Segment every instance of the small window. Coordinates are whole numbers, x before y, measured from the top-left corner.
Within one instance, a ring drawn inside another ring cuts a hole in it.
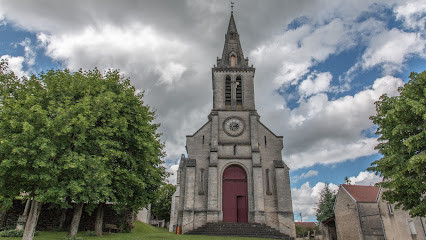
[[[268,195],[272,195],[272,193],[270,187],[270,170],[268,169],[265,170],[266,180],[266,194]]]
[[[267,143],[267,139],[265,135],[264,138],[264,144],[266,148]]]
[[[236,155],[236,144],[234,144],[233,149],[233,155]]]
[[[236,59],[235,55],[231,55],[230,62],[231,67],[235,67],[236,65]]]
[[[203,134],[202,139],[202,144],[204,144],[205,136]]]
[[[394,214],[392,204],[391,203],[387,203],[389,214],[392,215]]]
[[[204,170],[202,167],[200,170],[200,180],[199,193],[198,191],[199,195],[204,195]]]

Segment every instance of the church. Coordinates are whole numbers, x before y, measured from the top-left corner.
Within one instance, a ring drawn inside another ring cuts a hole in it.
[[[276,135],[261,122],[255,107],[254,86],[255,69],[244,56],[233,14],[231,13],[222,55],[212,69],[213,108],[208,116],[208,121],[197,131],[192,135],[186,135],[186,145],[187,157],[182,154],[177,175],[177,182],[176,191],[173,197],[169,231],[175,231],[177,227],[185,234],[212,223],[248,223],[264,225],[272,228],[289,237],[296,237],[289,176],[289,169],[282,159],[283,137]]]

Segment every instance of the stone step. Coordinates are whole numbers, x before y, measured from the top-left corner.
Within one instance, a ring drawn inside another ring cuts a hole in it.
[[[185,234],[196,235],[201,235],[224,236],[229,236],[252,237],[266,238],[291,240],[294,239],[280,232],[279,231],[264,224],[252,223],[208,223],[200,227],[188,232]]]

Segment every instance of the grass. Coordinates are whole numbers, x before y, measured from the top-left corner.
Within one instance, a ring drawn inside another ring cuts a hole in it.
[[[131,233],[117,233],[113,234],[105,233],[104,236],[96,237],[98,236],[87,236],[86,232],[81,232],[77,235],[84,238],[84,240],[150,240],[166,240],[170,239],[185,240],[227,240],[241,240],[245,239],[256,240],[265,239],[263,238],[232,237],[216,236],[186,235],[177,235],[173,233],[168,232],[167,229],[154,227],[140,222],[134,222],[134,228]],[[34,240],[62,240],[66,236],[67,232],[53,232],[41,231],[38,236],[34,237]],[[0,237],[0,239],[9,240],[19,240],[22,238],[10,237]]]

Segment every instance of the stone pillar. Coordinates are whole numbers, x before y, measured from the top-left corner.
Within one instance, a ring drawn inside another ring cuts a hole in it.
[[[180,168],[177,172],[177,179],[176,190],[172,197],[171,209],[170,218],[169,228],[169,232],[174,232],[176,231],[176,227],[178,223],[178,214],[180,203],[180,190],[181,192],[180,185],[180,173],[181,169]]]
[[[256,112],[250,112],[250,129],[251,145],[252,155],[253,177],[253,190],[254,212],[254,221],[257,223],[265,223],[264,206],[263,183],[263,178],[261,162],[259,149],[258,138],[258,116]]]
[[[218,222],[220,218],[220,211],[218,201],[219,201],[218,196],[218,188],[219,190],[218,181],[218,168],[217,170],[218,156],[217,148],[218,146],[218,124],[219,124],[217,112],[212,112],[211,117],[212,122],[211,143],[210,160],[209,164],[208,181],[208,195],[207,210],[208,208],[207,215],[207,222]]]
[[[265,223],[264,206],[263,184],[262,168],[260,164],[257,164],[253,163],[253,185],[254,213],[254,222],[263,224]]]
[[[196,160],[194,159],[186,159],[186,167],[185,192],[184,205],[182,225],[182,232],[184,233],[194,229],[194,216],[195,184],[195,172]]]
[[[289,169],[282,160],[274,160],[275,174],[275,185],[277,193],[277,204],[279,227],[279,231],[288,235],[292,237],[296,236],[293,213],[292,204],[290,184],[289,175]]]
[[[218,175],[217,165],[211,165],[209,166],[208,195],[208,207],[207,218],[207,222],[218,222],[219,220],[220,211],[218,207],[218,179],[217,175]]]
[[[210,118],[212,122],[212,126],[211,131],[212,129],[211,136],[211,151],[213,151],[217,152],[218,144],[218,128],[219,124],[218,113],[212,111],[210,115]]]

